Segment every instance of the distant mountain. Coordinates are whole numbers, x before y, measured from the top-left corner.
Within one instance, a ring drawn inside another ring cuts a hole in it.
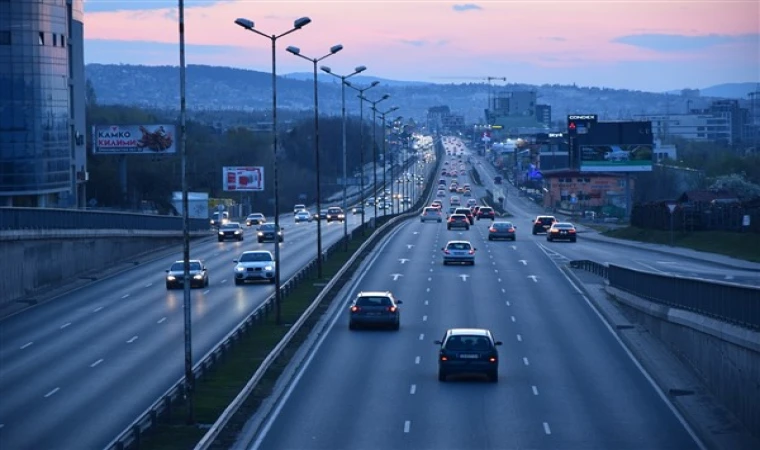
[[[601,120],[629,120],[648,115],[663,114],[667,111],[707,108],[713,99],[707,95],[736,95],[745,98],[747,93],[755,89],[755,83],[716,86],[702,90],[700,97],[695,97],[648,92],[568,85],[532,85],[511,83],[498,91],[537,91],[539,104],[551,105],[551,115],[558,128],[567,113],[597,113]],[[138,106],[151,109],[177,110],[179,105],[179,72],[177,67],[103,64],[88,64],[85,69],[86,76],[94,88],[98,103]],[[212,66],[188,65],[187,70],[187,108],[193,111],[266,111],[271,109],[271,74],[266,72]],[[382,83],[368,97],[375,99],[387,93],[391,98],[382,105],[387,108],[400,106],[399,114],[407,118],[425,120],[428,108],[447,105],[453,113],[463,115],[468,123],[482,122],[491,90],[485,82],[442,84],[388,80],[366,76],[351,77],[359,85],[365,86],[376,80]],[[278,78],[278,108],[296,113],[313,111],[313,73],[292,73]],[[320,115],[339,115],[341,110],[341,91],[339,82],[325,73],[319,79],[319,99]],[[359,113],[359,101],[355,95],[349,95],[346,104],[347,112],[353,116]],[[737,86],[734,90],[722,86]]]
[[[721,84],[699,89],[700,96],[705,97],[710,97],[734,99],[747,99],[749,93],[753,92],[760,91],[760,82],[744,82],[742,83],[729,83]],[[677,95],[681,95],[681,90],[672,90],[667,92],[667,94]]]
[[[760,91],[760,82],[746,82],[742,83],[729,83],[712,86],[700,90],[700,96],[740,99],[747,99],[749,93],[753,92]]]
[[[350,81],[359,85],[368,85],[374,81],[378,81],[386,86],[416,86],[433,85],[434,83],[415,81],[394,80],[370,76],[357,75],[350,78]],[[313,72],[296,72],[294,73],[284,74],[283,77],[289,79],[309,81],[313,81]],[[335,82],[338,80],[333,76],[320,71],[318,75],[318,82]]]

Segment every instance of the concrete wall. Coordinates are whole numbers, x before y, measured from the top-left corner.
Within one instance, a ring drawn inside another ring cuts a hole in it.
[[[661,341],[673,352],[693,368],[711,391],[747,428],[756,437],[760,436],[760,333],[686,311],[671,308],[650,302],[609,286],[606,291],[618,301],[626,315],[632,320],[640,324]]]
[[[32,296],[41,289],[55,286],[70,280],[74,280],[88,272],[101,271],[120,263],[133,260],[135,257],[171,246],[181,245],[182,239],[181,234],[176,232],[143,232],[111,230],[61,230],[56,233],[35,232],[23,233],[19,232],[0,234],[0,308],[12,303]]]

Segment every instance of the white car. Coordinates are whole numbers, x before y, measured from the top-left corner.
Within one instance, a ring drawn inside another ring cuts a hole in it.
[[[234,277],[235,285],[241,285],[248,281],[267,281],[271,283],[275,283],[275,262],[272,253],[268,251],[258,250],[260,251],[249,251],[243,252],[239,258],[235,260]]]
[[[297,214],[299,211],[307,209],[305,204],[296,204],[294,207],[294,214]]]
[[[295,222],[295,223],[304,222],[311,222],[313,218],[311,214],[307,211],[307,210],[303,209],[297,212],[296,213],[294,218]]]

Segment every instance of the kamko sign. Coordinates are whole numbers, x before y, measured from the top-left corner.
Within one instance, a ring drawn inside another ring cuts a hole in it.
[[[176,154],[176,135],[174,125],[159,125],[121,125],[93,126],[93,154]]]
[[[223,190],[228,192],[232,191],[249,192],[260,192],[264,191],[264,168],[259,166],[248,166],[244,167],[223,167]]]

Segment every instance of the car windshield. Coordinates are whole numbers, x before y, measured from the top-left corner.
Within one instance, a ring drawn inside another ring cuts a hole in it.
[[[177,271],[183,271],[184,269],[184,263],[181,261],[177,262],[176,262],[171,266],[170,271],[174,272]],[[201,270],[201,266],[200,262],[194,261],[190,261],[190,271],[199,271]]]
[[[274,231],[275,227],[275,225],[273,224],[264,224],[259,227],[260,232],[261,231]]]
[[[493,226],[496,229],[508,229],[513,228],[513,225],[510,223],[494,223]]]
[[[472,246],[468,243],[449,243],[448,245],[448,249],[451,250],[470,250]]]
[[[235,229],[239,229],[240,227],[241,226],[237,223],[230,223],[222,225],[222,229],[229,230]]]
[[[359,306],[392,306],[392,303],[389,297],[375,297],[363,296],[357,298],[356,305]]]
[[[566,229],[571,229],[575,227],[571,224],[567,223],[555,223],[554,226],[555,228]]]
[[[555,219],[552,217],[541,217],[537,220],[545,224],[555,222]]]
[[[455,214],[461,214],[468,215],[472,212],[468,209],[464,208],[460,209],[457,209],[455,212]]]
[[[451,216],[451,220],[454,221],[463,221],[467,220],[467,217],[465,215],[459,214],[455,214]]]
[[[426,207],[424,211],[425,214],[437,214],[438,212],[438,208]]]
[[[494,210],[490,207],[482,207],[478,210],[481,212],[487,212],[489,213],[493,211]]]
[[[248,252],[242,254],[239,260],[241,262],[261,262],[272,261],[273,259],[270,253],[266,252]]]
[[[449,337],[444,346],[446,350],[455,351],[465,351],[469,350],[480,351],[486,351],[492,348],[488,338],[484,336],[472,335],[455,335]]]
[[[341,209],[337,208],[330,208],[328,211],[329,214],[337,214],[341,213]]]
[[[296,214],[301,215],[308,215],[308,211],[304,210],[301,210]]]

